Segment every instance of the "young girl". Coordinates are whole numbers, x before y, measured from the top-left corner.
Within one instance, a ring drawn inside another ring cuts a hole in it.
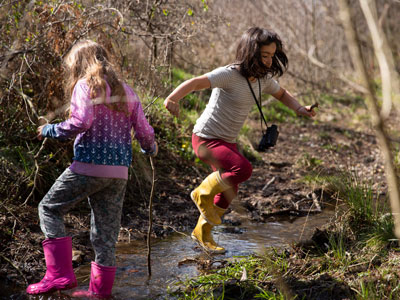
[[[301,116],[314,117],[315,113],[311,108],[300,105],[290,93],[279,85],[273,77],[282,75],[287,68],[288,60],[284,52],[281,40],[277,34],[261,28],[254,27],[247,30],[242,36],[237,49],[235,62],[230,65],[218,68],[204,75],[186,81],[181,84],[168,96],[164,102],[166,109],[175,116],[179,116],[179,101],[188,94],[193,91],[209,88],[213,89],[209,102],[194,127],[192,138],[192,144],[196,155],[202,160],[210,165],[214,171],[191,193],[191,197],[200,212],[200,216],[191,237],[200,243],[206,250],[216,253],[226,252],[224,248],[216,244],[211,234],[212,227],[221,223],[221,218],[238,191],[238,184],[245,181],[251,176],[252,167],[249,161],[238,151],[235,140],[250,110],[255,103],[254,95],[261,96],[261,92],[270,94]]]
[[[47,269],[44,277],[39,283],[28,285],[27,294],[40,294],[55,290],[74,288],[77,284],[72,265],[72,250],[71,237],[66,236],[63,217],[66,212],[79,202],[87,198],[91,209],[91,225],[90,238],[95,254],[95,260],[91,265],[91,274],[89,291],[76,292],[74,296],[83,296],[110,297],[116,270],[115,247],[120,227],[121,212],[128,175],[128,168],[132,160],[131,130],[133,129],[144,153],[155,156],[158,149],[154,137],[154,130],[148,123],[145,117],[138,97],[129,86],[118,79],[109,61],[105,49],[95,42],[88,40],[77,43],[64,59],[68,78],[66,92],[71,95],[70,117],[66,121],[56,124],[43,125],[38,128],[38,138],[47,137],[63,140],[75,137],[73,163],[60,176],[39,204],[40,225],[46,239],[42,242]]]

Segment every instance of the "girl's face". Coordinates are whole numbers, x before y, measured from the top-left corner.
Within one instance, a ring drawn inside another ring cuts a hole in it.
[[[273,43],[266,45],[261,46],[260,50],[261,54],[261,59],[264,65],[268,68],[270,68],[272,65],[272,59],[276,51],[276,45],[273,41]]]

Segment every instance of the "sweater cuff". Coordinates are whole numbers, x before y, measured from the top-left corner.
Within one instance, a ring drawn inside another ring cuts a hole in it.
[[[41,133],[43,137],[47,137],[54,138],[56,137],[56,133],[54,124],[47,124],[47,125],[43,127],[42,132],[43,133]]]

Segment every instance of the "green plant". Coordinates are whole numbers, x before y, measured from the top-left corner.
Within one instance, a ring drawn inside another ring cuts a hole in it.
[[[278,295],[273,292],[267,291],[260,288],[260,293],[254,296],[255,299],[259,299],[276,300],[284,300],[286,299],[284,295],[283,294],[279,292],[279,294]]]
[[[296,113],[292,110],[279,101],[273,101],[271,104],[266,107],[262,108],[265,119],[266,118],[267,122],[285,122],[297,119]],[[257,109],[257,111],[258,111],[257,107],[254,107],[253,110]]]
[[[394,229],[394,222],[393,217],[391,213],[383,214],[376,218],[371,231],[366,236],[366,243],[365,241],[366,246],[377,251],[381,250],[386,248],[389,242],[396,239],[393,229]]]
[[[338,263],[339,261],[339,265],[346,267],[348,266],[350,261],[348,256],[347,247],[348,246],[345,240],[346,233],[343,231],[339,231],[329,235],[329,245],[334,258]]]
[[[345,186],[346,187],[345,191],[344,200],[350,208],[350,212],[354,222],[358,224],[371,224],[375,219],[374,208],[374,196],[371,184],[367,183],[360,182],[356,177],[351,177],[353,178],[349,178]]]
[[[309,184],[307,185],[317,186],[321,188],[326,191],[328,191],[333,194],[337,194],[342,193],[345,187],[345,184],[343,180],[344,175],[340,173],[331,175],[324,174],[323,172],[317,172],[311,171],[298,180],[299,182]]]
[[[302,157],[299,159],[298,164],[301,166],[299,167],[303,167],[309,170],[313,170],[321,166],[323,162],[322,160],[317,158],[313,156],[308,153],[304,153]]]
[[[236,299],[284,299],[281,293],[275,290],[270,290],[261,283],[270,281],[272,278],[269,274],[269,268],[270,262],[266,263],[266,258],[253,256],[242,258],[236,256],[233,261],[229,262],[227,266],[218,270],[210,271],[206,274],[193,279],[178,283],[181,287],[179,291],[170,293],[170,295],[177,297],[179,299]],[[241,279],[246,269],[246,279]],[[281,261],[276,264],[282,264]]]

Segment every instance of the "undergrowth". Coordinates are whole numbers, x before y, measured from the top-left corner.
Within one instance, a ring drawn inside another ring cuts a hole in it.
[[[373,190],[370,182],[365,182],[350,174],[341,174],[335,176],[317,177],[308,177],[309,181],[317,181],[336,191],[338,199],[343,204],[336,217],[321,230],[317,229],[310,241],[296,243],[289,248],[284,249],[268,248],[263,255],[230,259],[227,265],[190,280],[179,282],[170,287],[170,299],[364,299],[398,299],[400,295],[400,278],[397,265],[400,260],[400,248],[393,232],[394,224],[386,198],[378,191]]]

